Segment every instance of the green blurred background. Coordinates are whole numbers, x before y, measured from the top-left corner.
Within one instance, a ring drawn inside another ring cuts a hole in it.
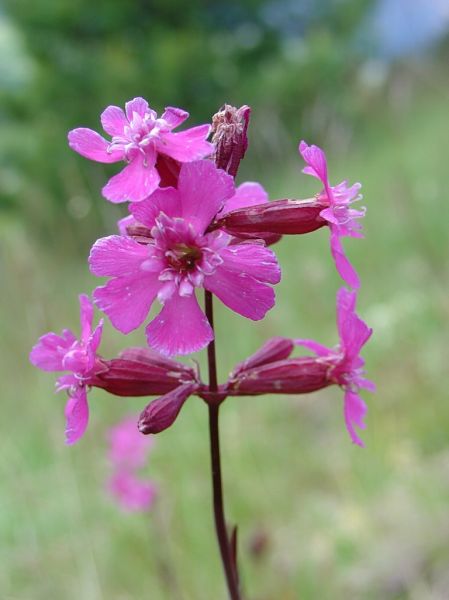
[[[443,599],[449,598],[449,408],[447,388],[448,300],[448,202],[449,8],[446,0],[230,0],[226,3],[172,0],[38,0],[3,0],[0,10],[0,309],[2,432],[0,463],[0,597],[4,600],[217,600],[226,598],[212,523],[206,409],[199,399],[190,400],[173,428],[159,436],[145,474],[159,484],[159,500],[148,515],[123,514],[103,491],[108,473],[106,430],[123,416],[141,411],[144,400],[114,398],[94,389],[90,394],[91,424],[83,440],[74,448],[63,445],[63,396],[53,396],[53,377],[30,367],[27,353],[40,334],[68,326],[78,331],[78,292],[90,292],[97,282],[87,271],[86,257],[95,238],[115,232],[115,222],[127,210],[104,202],[99,189],[116,168],[92,163],[71,152],[66,143],[66,131],[77,126],[99,127],[99,113],[106,107],[142,94],[158,112],[167,104],[190,110],[190,124],[206,123],[223,102],[253,106],[249,149],[238,180],[260,180],[273,198],[306,196],[317,191],[316,184],[303,175],[296,148],[300,137],[326,147],[333,183],[345,178],[363,183],[366,240],[347,240],[345,249],[363,278],[358,311],[376,331],[365,352],[369,376],[377,382],[378,392],[370,397],[364,451],[350,444],[342,419],[342,391],[333,388],[307,397],[231,398],[222,409],[222,440],[228,519],[239,524],[242,577],[247,600]],[[276,247],[284,272],[276,306],[262,323],[248,322],[217,305],[217,337],[221,381],[232,366],[272,335],[312,337],[328,345],[335,344],[335,292],[341,284],[329,255],[326,230],[284,240]],[[108,323],[101,351],[110,357],[124,344],[144,344],[142,330],[123,341]]]

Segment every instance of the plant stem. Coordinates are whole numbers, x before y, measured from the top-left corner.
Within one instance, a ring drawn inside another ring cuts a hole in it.
[[[219,430],[219,404],[209,403],[209,429],[213,499],[214,516],[216,533],[223,567],[231,600],[241,600],[238,584],[236,569],[233,562],[224,514],[220,451]],[[214,339],[208,347],[209,388],[213,393],[218,390],[216,362],[215,345]],[[205,290],[205,312],[211,326],[213,329],[213,307],[212,294]]]

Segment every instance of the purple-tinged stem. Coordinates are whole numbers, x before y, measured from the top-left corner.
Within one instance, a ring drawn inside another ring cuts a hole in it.
[[[233,563],[229,539],[227,531],[224,513],[220,452],[219,429],[219,404],[209,403],[209,428],[213,499],[214,514],[216,533],[224,571],[231,600],[241,600],[238,584],[236,570]],[[209,388],[211,392],[216,392],[218,388],[216,363],[215,344],[214,339],[208,347]],[[213,301],[211,292],[205,291],[205,312],[212,329],[213,327]]]

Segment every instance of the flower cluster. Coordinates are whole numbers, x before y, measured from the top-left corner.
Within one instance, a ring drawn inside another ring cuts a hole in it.
[[[101,123],[110,140],[87,128],[77,128],[68,134],[70,148],[93,161],[108,163],[124,161],[128,164],[106,184],[101,193],[109,202],[127,202],[128,214],[118,222],[118,233],[97,240],[90,251],[89,266],[93,275],[108,279],[93,291],[93,300],[117,330],[126,335],[146,322],[151,309],[159,306],[145,328],[147,347],[124,349],[116,358],[106,359],[97,354],[103,323],[92,330],[93,305],[87,296],[81,295],[81,339],[68,330],[44,335],[31,352],[31,363],[47,371],[69,371],[57,380],[57,390],[68,390],[66,442],[75,443],[86,429],[88,419],[87,388],[97,387],[119,396],[157,396],[143,409],[137,424],[129,419],[111,433],[112,455],[116,470],[111,489],[128,507],[148,505],[155,494],[151,486],[136,483],[131,436],[157,433],[172,425],[188,397],[197,395],[209,404],[220,404],[228,396],[309,393],[335,384],[344,390],[344,420],[353,443],[363,445],[354,427],[363,428],[366,407],[359,394],[359,389],[374,390],[374,385],[364,378],[363,361],[358,354],[372,332],[355,313],[359,277],[343,251],[341,237],[362,237],[360,222],[366,210],[351,208],[360,197],[360,183],[349,186],[346,181],[334,186],[329,183],[326,155],[319,147],[301,142],[298,150],[306,165],[303,172],[319,180],[323,188],[312,198],[270,200],[260,183],[246,182],[236,187],[234,179],[248,146],[249,107],[235,108],[225,104],[209,125],[201,125],[178,132],[172,132],[188,118],[187,111],[169,106],[159,117],[143,98],[134,98],[123,109],[111,105],[101,114]],[[325,228],[329,228],[331,252],[337,271],[347,286],[337,293],[337,324],[340,341],[336,348],[327,348],[311,340],[273,338],[254,354],[236,366],[225,383],[212,388],[201,380],[198,370],[171,357],[200,351],[214,340],[213,325],[201,308],[196,295],[202,290],[217,297],[228,308],[249,320],[262,320],[275,303],[274,288],[282,274],[272,246],[284,235],[301,235]],[[297,345],[308,347],[316,356],[290,357]],[[135,445],[139,466],[148,447]]]

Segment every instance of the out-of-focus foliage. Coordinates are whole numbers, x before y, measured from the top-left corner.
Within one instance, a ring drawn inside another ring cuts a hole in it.
[[[3,29],[12,41],[7,43],[10,55],[2,62],[11,68],[1,71],[0,114],[2,133],[0,143],[0,209],[18,214],[32,225],[31,231],[47,238],[64,228],[64,222],[90,215],[79,241],[90,240],[102,217],[104,207],[96,201],[102,181],[115,168],[94,166],[73,155],[66,145],[66,131],[77,126],[97,127],[101,109],[111,103],[119,105],[137,95],[144,95],[158,111],[166,104],[188,108],[194,122],[207,122],[215,110],[225,101],[235,104],[250,103],[258,116],[258,128],[253,127],[254,143],[268,154],[278,147],[279,123],[290,123],[293,135],[319,134],[328,124],[326,116],[342,112],[350,93],[353,72],[358,60],[350,47],[369,0],[307,2],[247,0],[218,3],[164,1],[82,0],[4,0],[5,15],[0,17]]]

